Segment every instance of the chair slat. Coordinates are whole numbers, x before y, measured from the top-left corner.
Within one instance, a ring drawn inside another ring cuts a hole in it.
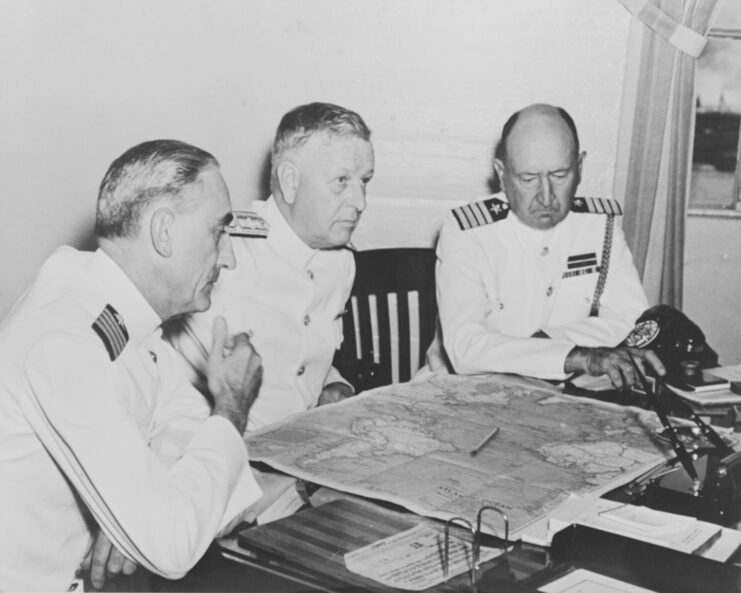
[[[391,383],[394,379],[392,375],[392,368],[398,368],[398,380],[407,382],[411,377],[412,369],[419,368],[423,364],[426,351],[434,336],[437,317],[434,274],[435,260],[434,250],[425,248],[398,248],[354,252],[357,271],[352,293],[357,299],[357,325],[350,319],[353,315],[346,315],[343,327],[343,344],[335,359],[335,365],[347,380],[359,391]],[[410,323],[409,292],[416,292],[418,304],[418,322]],[[388,294],[396,294],[395,320],[391,324]],[[416,361],[411,360],[411,343],[413,338],[419,345],[415,352]],[[392,328],[396,329],[399,346],[392,349]],[[372,333],[372,319],[377,320],[377,348]],[[375,295],[376,314],[372,314],[369,302],[370,295]],[[419,328],[419,336],[412,336],[412,328]],[[354,347],[359,334],[360,352]],[[374,365],[374,357],[378,359],[379,365]],[[390,359],[393,353],[396,360]]]
[[[410,321],[409,317],[410,313],[409,300],[408,302],[409,292],[398,294],[397,300],[398,316],[399,365],[399,381],[403,382],[408,381],[411,377],[410,357],[411,347]]]
[[[383,382],[379,384],[392,384],[391,341],[389,310],[388,300],[384,294],[376,295],[376,303],[379,334],[378,338],[379,344],[379,350],[377,354],[380,367],[378,380]]]

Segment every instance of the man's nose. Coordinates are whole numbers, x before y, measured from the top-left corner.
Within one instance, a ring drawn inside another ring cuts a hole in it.
[[[221,242],[220,247],[219,257],[217,262],[219,266],[230,270],[236,268],[236,261],[230,236],[227,234]]]
[[[366,207],[366,185],[361,181],[360,181],[352,186],[349,202],[358,212],[363,212]]]
[[[539,189],[537,193],[536,198],[539,203],[544,206],[549,206],[553,200],[552,184],[548,175],[540,175]]]

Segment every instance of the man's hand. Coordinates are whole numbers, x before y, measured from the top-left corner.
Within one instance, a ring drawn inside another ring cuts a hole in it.
[[[616,389],[626,389],[639,381],[632,363],[630,359],[633,358],[638,366],[644,374],[651,369],[661,376],[666,374],[665,367],[653,351],[634,348],[617,348],[597,347],[593,348],[581,347],[575,347],[567,356],[564,367],[565,372],[584,372],[590,375],[597,376],[607,374]]]
[[[351,386],[341,382],[333,382],[324,387],[318,399],[318,404],[319,406],[340,401],[352,396],[354,392]]]
[[[98,590],[105,584],[106,576],[116,576],[120,574],[129,575],[133,574],[137,568],[137,564],[124,556],[111,542],[102,530],[99,530],[92,547],[83,561],[81,568],[84,570],[90,569],[90,577],[92,585]]]
[[[252,346],[247,335],[243,333],[228,337],[226,322],[223,317],[218,317],[214,320],[212,348],[208,360],[208,388],[214,399],[213,414],[223,416],[233,423],[241,435],[245,430],[249,410],[258,394],[262,378],[262,368],[261,359]]]

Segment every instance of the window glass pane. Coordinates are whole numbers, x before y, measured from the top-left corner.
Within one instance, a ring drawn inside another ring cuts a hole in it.
[[[741,39],[715,37],[711,36],[702,56],[698,59],[696,79],[696,98],[697,112],[690,194],[690,206],[701,207],[733,207],[739,196],[734,194],[738,187],[736,179],[739,169],[737,158],[741,117]],[[716,25],[728,33],[729,26],[734,27],[741,33],[741,2],[731,2],[724,5],[724,13],[719,16]]]

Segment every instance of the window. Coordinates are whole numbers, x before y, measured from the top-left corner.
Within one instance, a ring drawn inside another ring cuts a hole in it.
[[[741,174],[739,133],[741,122],[741,1],[725,1],[714,27],[708,35],[708,44],[697,62],[696,83],[696,118],[689,205],[691,209],[729,209],[741,211]]]

